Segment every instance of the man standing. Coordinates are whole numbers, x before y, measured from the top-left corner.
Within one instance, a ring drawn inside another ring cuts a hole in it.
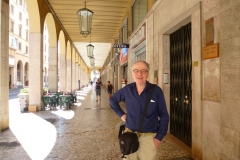
[[[144,61],[138,61],[133,64],[132,70],[132,77],[135,82],[127,85],[121,89],[116,92],[110,99],[110,103],[111,107],[115,112],[125,123],[125,131],[132,132],[136,132],[138,129],[147,98],[150,91],[151,85],[147,80],[149,73],[150,68],[148,63]],[[136,159],[145,160],[157,160],[157,150],[160,146],[161,142],[163,138],[166,134],[168,129],[169,115],[167,110],[163,93],[161,88],[155,85],[151,99],[144,120],[142,127],[142,131],[139,135],[139,149],[134,153],[127,155],[126,158],[128,160],[138,160]],[[122,110],[119,104],[120,101],[125,101],[126,108],[127,114]]]
[[[106,90],[108,91],[109,98],[109,100],[112,95],[113,89],[114,89],[111,83],[110,82],[109,80],[107,86]]]
[[[98,100],[98,96],[100,101],[101,101],[101,96],[100,98],[101,94],[101,88],[102,84],[99,79],[98,77],[96,84],[96,103]]]

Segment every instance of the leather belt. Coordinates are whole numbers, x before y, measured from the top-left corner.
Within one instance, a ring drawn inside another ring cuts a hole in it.
[[[144,133],[136,132],[136,133],[139,137],[148,136],[154,134],[153,132],[148,132]],[[123,131],[128,132],[133,132],[133,131],[126,127],[125,126],[125,130]]]

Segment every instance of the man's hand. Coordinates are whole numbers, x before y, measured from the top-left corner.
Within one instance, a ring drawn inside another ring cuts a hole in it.
[[[160,147],[161,141],[157,140],[159,139],[154,138],[153,141],[154,144],[157,149]]]
[[[126,114],[124,114],[121,118],[122,121],[125,122],[126,122]]]

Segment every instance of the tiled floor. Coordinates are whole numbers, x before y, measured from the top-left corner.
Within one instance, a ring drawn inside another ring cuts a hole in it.
[[[42,111],[34,113],[20,113],[17,99],[13,100],[9,102],[10,118],[10,129],[7,130],[0,133],[0,160],[27,160],[31,159],[38,160],[88,160],[120,160],[121,155],[119,149],[117,135],[118,133],[115,128],[120,121],[120,120],[112,110],[109,105],[107,93],[103,90],[102,91],[101,101],[96,102],[95,93],[90,86],[82,90],[78,97],[78,102],[69,110]],[[189,155],[172,141],[169,138],[165,137],[159,150],[159,159],[164,160],[187,160],[191,159]]]

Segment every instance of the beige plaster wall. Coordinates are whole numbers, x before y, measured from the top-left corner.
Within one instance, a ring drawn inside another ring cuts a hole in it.
[[[214,43],[219,43],[219,58],[207,60],[203,60],[203,116],[206,118],[203,118],[203,159],[240,159],[240,110],[239,106],[240,102],[240,58],[239,54],[240,48],[240,21],[239,17],[240,13],[240,1],[238,0],[225,1],[221,0],[212,0],[214,1],[204,0],[203,3],[203,35],[202,33],[203,48],[205,45],[205,21],[211,18],[214,18]]]
[[[158,62],[157,58],[156,60],[155,58],[153,44],[154,46],[154,37],[158,37],[153,35],[153,27],[154,29],[153,20],[153,14],[152,14],[147,18],[146,27],[146,60],[150,65],[150,69],[148,81],[152,83],[153,83],[154,75],[154,70],[158,67],[158,63],[156,63],[156,61]]]

